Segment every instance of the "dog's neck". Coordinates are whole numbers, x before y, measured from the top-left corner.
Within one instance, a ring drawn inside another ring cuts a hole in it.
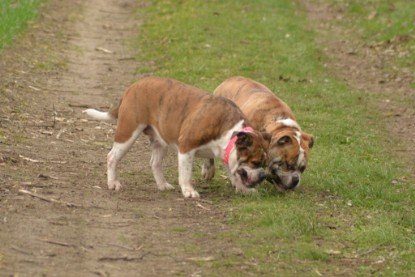
[[[229,166],[229,161],[231,154],[235,149],[235,144],[237,140],[237,135],[234,135],[230,140],[227,146],[226,146],[223,160],[227,166],[228,164]],[[239,131],[241,132],[253,132],[254,130],[250,127],[244,127],[244,128]]]

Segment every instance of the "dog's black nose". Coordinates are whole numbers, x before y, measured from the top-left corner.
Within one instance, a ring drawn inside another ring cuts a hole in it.
[[[263,171],[262,170],[259,174],[259,181],[261,182],[267,178],[265,177],[267,177],[265,172]]]
[[[291,188],[295,188],[299,183],[300,179],[300,176],[298,175],[293,175],[292,177]]]

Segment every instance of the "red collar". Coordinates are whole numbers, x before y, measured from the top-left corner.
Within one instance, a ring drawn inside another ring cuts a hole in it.
[[[225,149],[224,161],[227,165],[229,164],[229,160],[230,154],[237,140],[237,135],[236,135],[232,137],[227,146]],[[247,132],[251,133],[254,131],[253,128],[249,127],[245,127],[238,132]]]

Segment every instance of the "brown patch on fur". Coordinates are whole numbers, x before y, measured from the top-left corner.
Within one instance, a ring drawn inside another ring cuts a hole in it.
[[[267,150],[269,146],[271,137],[270,134],[263,132],[253,133],[245,132],[241,132],[237,134],[238,138],[235,144],[237,149],[238,159],[241,163],[246,162],[253,168],[264,167],[267,160]]]

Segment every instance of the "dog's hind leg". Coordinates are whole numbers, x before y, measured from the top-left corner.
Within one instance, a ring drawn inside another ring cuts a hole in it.
[[[209,181],[214,177],[215,173],[215,164],[214,159],[209,159],[205,161],[202,167],[202,171],[201,173],[205,180],[208,181]]]
[[[107,172],[108,188],[111,190],[118,190],[122,187],[120,183],[117,179],[116,170],[118,164],[132,146],[138,137],[146,126],[144,125],[135,129],[127,140],[123,142],[117,142],[117,134],[112,148],[110,152],[108,153],[107,158]],[[118,132],[119,125],[117,129]]]
[[[179,169],[179,183],[183,194],[185,198],[199,198],[199,195],[197,191],[195,191],[192,185],[192,179],[191,181],[192,171],[192,166],[194,158],[194,153],[195,152],[192,151],[185,153],[178,153]]]
[[[162,162],[164,157],[167,152],[168,147],[167,146],[164,142],[160,141],[157,138],[152,140],[152,156],[150,162],[154,177],[156,181],[157,186],[159,190],[169,190],[174,189],[174,187],[166,181],[162,171]]]

